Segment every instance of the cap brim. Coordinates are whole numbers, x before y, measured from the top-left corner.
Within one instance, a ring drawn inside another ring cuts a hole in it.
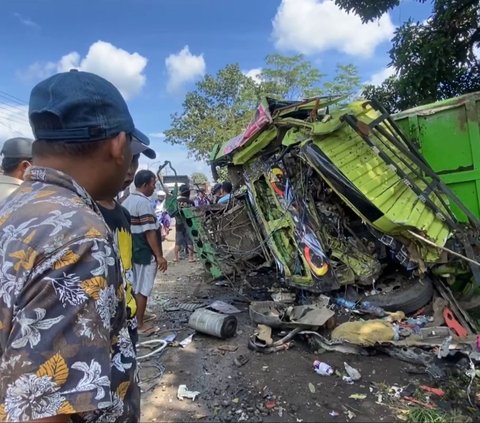
[[[138,129],[134,129],[132,133],[132,144],[131,149],[133,155],[142,154],[151,159],[156,159],[156,154],[154,150],[148,147],[150,141],[148,137],[140,131]]]

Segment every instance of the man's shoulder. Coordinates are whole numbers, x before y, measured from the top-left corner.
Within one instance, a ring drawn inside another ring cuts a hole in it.
[[[79,196],[65,188],[47,184],[38,184],[24,183],[0,208],[0,233],[9,233],[15,241],[26,243],[36,249],[45,253],[82,238],[107,238],[108,230],[102,217],[88,206]]]
[[[150,210],[154,210],[153,206],[148,198],[142,194],[138,193],[131,193],[127,199],[121,205],[132,215],[137,213],[141,209],[143,210],[147,208]]]
[[[19,186],[21,185],[23,181],[19,179],[6,175],[2,174],[1,176],[0,174],[0,185],[10,185]]]
[[[5,175],[0,175],[0,202],[2,201],[12,194],[21,185],[22,181],[18,179]]]
[[[116,207],[126,216],[129,221],[131,217],[129,210],[126,207],[119,203],[116,203]]]

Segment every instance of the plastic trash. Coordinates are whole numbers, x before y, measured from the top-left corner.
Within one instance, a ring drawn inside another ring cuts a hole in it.
[[[359,310],[363,311],[376,316],[378,317],[382,317],[386,314],[385,310],[378,306],[376,306],[367,301],[364,301],[359,304]]]
[[[350,366],[348,363],[344,362],[344,364],[345,370],[350,378],[354,381],[358,380],[362,377],[361,376],[360,372],[356,369]]]
[[[193,400],[194,402],[195,398],[201,393],[198,391],[189,391],[186,385],[179,385],[177,393],[177,397],[179,400],[183,400],[184,398],[188,398]]]
[[[332,367],[326,363],[315,360],[313,363],[313,370],[318,374],[324,376],[328,376],[333,375],[334,371]]]
[[[348,300],[342,297],[337,297],[333,299],[336,305],[343,307],[347,309],[355,309],[356,307],[356,303],[353,301]]]
[[[386,313],[382,308],[374,305],[367,301],[357,303],[353,301],[346,299],[342,297],[335,297],[334,300],[335,304],[350,310],[356,310],[374,315],[378,317],[383,317]]]
[[[177,335],[174,332],[173,334],[168,335],[164,338],[165,339],[163,340],[169,344],[173,343],[175,340]]]
[[[179,344],[182,348],[186,348],[191,342],[192,344],[194,333],[193,333],[187,337],[180,342]]]

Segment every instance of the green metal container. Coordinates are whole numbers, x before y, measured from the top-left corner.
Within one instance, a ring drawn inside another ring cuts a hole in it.
[[[480,218],[480,92],[469,94],[403,111],[393,116],[397,123],[409,138],[416,142],[422,154],[433,169],[471,212]],[[455,205],[451,205],[454,212],[459,220],[466,222],[466,217]]]

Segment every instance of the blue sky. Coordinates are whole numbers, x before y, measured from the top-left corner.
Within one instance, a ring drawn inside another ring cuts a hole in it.
[[[0,141],[12,135],[31,135],[26,115],[26,106],[31,88],[40,80],[54,73],[74,67],[98,73],[113,82],[125,95],[137,126],[150,136],[159,160],[170,159],[180,173],[189,174],[193,171],[209,171],[207,166],[188,157],[185,149],[163,143],[162,132],[169,127],[171,113],[180,112],[184,95],[206,73],[214,73],[229,63],[238,63],[246,73],[261,67],[265,56],[273,52],[288,54],[304,53],[324,74],[332,75],[337,63],[352,63],[358,66],[363,81],[379,82],[390,73],[386,69],[391,36],[395,27],[410,17],[422,21],[429,15],[431,3],[421,4],[413,0],[403,0],[398,7],[372,24],[362,25],[356,17],[344,15],[330,0],[82,0],[1,0],[0,5],[0,62],[2,66],[0,77]],[[145,160],[143,166],[156,167],[156,163]]]

